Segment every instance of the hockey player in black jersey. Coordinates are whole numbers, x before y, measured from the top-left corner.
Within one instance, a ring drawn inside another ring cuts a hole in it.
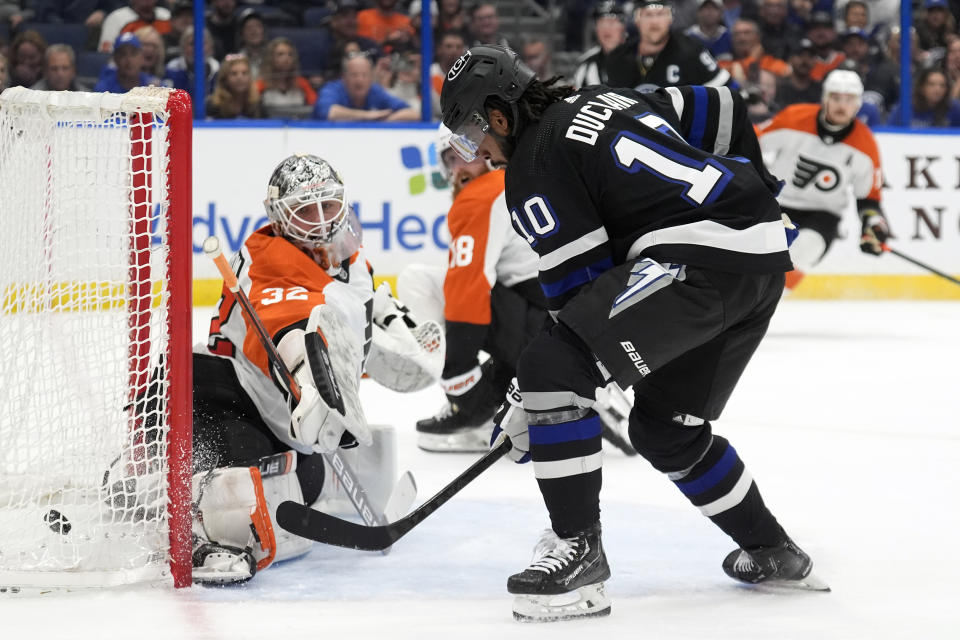
[[[539,281],[555,324],[531,342],[517,362],[518,387],[498,414],[497,425],[511,437],[513,460],[531,460],[553,527],[540,542],[532,565],[507,580],[517,618],[549,620],[610,613],[602,583],[610,576],[600,533],[601,425],[594,408],[594,389],[612,379],[636,392],[629,432],[633,446],[657,469],[667,474],[684,495],[739,545],[721,564],[726,573],[739,581],[827,589],[811,575],[811,558],[795,545],[765,505],[757,487],[734,448],[711,430],[763,335],[783,291],[785,272],[791,269],[784,224],[774,195],[780,183],[766,171],[742,98],[725,87],[673,87],[646,94],[598,85],[576,92],[553,79],[540,83],[509,49],[479,45],[460,58],[448,74],[441,96],[443,121],[454,133],[451,143],[466,160],[480,155],[506,166],[506,199],[515,231],[526,238],[539,256]]]

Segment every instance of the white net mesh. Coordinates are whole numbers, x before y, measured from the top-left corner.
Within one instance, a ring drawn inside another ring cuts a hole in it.
[[[0,282],[0,587],[43,584],[48,586],[121,583],[165,578],[168,574],[166,488],[167,377],[163,365],[168,342],[168,247],[166,234],[168,141],[166,91],[153,89],[132,95],[54,94],[7,90],[0,99]],[[43,104],[44,99],[67,104]]]

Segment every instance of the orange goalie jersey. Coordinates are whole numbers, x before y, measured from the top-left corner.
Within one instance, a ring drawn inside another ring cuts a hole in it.
[[[275,236],[271,227],[267,225],[250,235],[234,259],[233,266],[241,288],[246,292],[269,335],[277,344],[287,329],[305,326],[313,308],[322,304],[333,305],[346,321],[348,327],[357,333],[366,354],[371,336],[371,319],[373,284],[370,268],[360,250],[352,255],[342,271],[343,277],[332,277],[311,258],[286,239]],[[207,344],[195,346],[195,351],[212,354],[229,360],[235,369],[239,382],[255,404],[261,416],[278,438],[293,448],[309,454],[311,450],[289,438],[290,413],[285,399],[271,378],[267,357],[254,331],[244,317],[232,293],[225,286],[216,313],[212,320]]]
[[[846,136],[827,145],[818,131],[817,121],[820,104],[800,104],[787,107],[760,128],[760,143],[764,159],[771,172],[786,183],[778,198],[782,207],[789,209],[826,211],[839,216],[847,206],[851,189],[856,200],[872,200],[879,203],[881,198],[882,175],[878,148],[871,130],[859,120],[853,120],[853,127]]]
[[[449,211],[447,223],[451,237],[448,268],[444,283],[445,321],[485,325],[491,323],[491,289],[498,283],[508,287],[536,277],[538,269],[536,255],[525,241],[514,232],[505,203],[503,170],[496,170],[483,174],[466,184]]]

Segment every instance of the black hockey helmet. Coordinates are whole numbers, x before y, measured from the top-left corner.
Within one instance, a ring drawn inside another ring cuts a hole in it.
[[[464,160],[469,162],[476,158],[477,149],[488,129],[484,104],[488,97],[496,96],[511,104],[515,123],[517,114],[516,103],[536,75],[520,58],[518,54],[507,47],[495,45],[479,45],[470,49],[455,62],[447,74],[441,93],[442,122],[452,131],[451,145]]]

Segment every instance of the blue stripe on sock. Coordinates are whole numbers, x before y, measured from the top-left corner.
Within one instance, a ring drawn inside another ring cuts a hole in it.
[[[602,431],[602,424],[598,416],[594,415],[580,420],[550,425],[529,425],[529,433],[530,443],[539,445],[560,443],[587,439],[600,436]]]
[[[727,448],[722,456],[704,475],[697,479],[686,482],[675,482],[676,486],[680,489],[682,493],[688,497],[702,493],[712,488],[725,478],[739,458],[734,448],[728,444]]]

